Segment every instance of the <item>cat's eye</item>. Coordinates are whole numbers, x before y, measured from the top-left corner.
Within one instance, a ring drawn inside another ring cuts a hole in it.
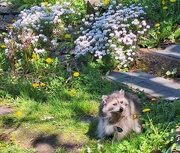
[[[113,106],[117,106],[117,103],[113,103]]]

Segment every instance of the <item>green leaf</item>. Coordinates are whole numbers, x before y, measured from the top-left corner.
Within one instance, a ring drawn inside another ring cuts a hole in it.
[[[172,72],[168,71],[166,73],[167,76],[171,75],[171,73]]]
[[[177,73],[177,68],[174,68],[172,72],[173,75]]]
[[[175,36],[174,37],[176,38],[180,36],[180,28],[175,31]]]

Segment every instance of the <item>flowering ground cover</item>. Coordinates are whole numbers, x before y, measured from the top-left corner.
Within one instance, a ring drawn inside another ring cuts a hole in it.
[[[11,106],[16,112],[0,117],[0,130],[2,134],[0,137],[0,149],[3,153],[8,152],[34,152],[40,142],[49,145],[51,151],[58,152],[128,152],[132,153],[141,152],[147,153],[157,150],[164,152],[178,149],[174,133],[179,123],[179,100],[173,102],[168,102],[161,99],[148,99],[140,92],[135,92],[141,99],[143,105],[142,116],[140,116],[143,122],[143,133],[139,135],[132,133],[119,143],[114,143],[111,141],[97,141],[95,134],[97,123],[97,116],[99,103],[102,95],[121,88],[133,92],[121,84],[110,82],[102,77],[111,70],[128,71],[134,63],[136,57],[138,45],[149,47],[153,44],[157,45],[167,39],[174,43],[178,42],[179,35],[178,22],[178,15],[175,10],[179,10],[179,1],[160,1],[156,4],[151,5],[151,1],[146,2],[142,1],[137,2],[129,1],[125,2],[105,0],[100,4],[95,4],[93,14],[86,14],[86,6],[82,0],[64,3],[56,1],[51,2],[33,1],[30,4],[22,0],[17,1],[22,4],[20,8],[27,8],[21,10],[18,20],[8,27],[9,31],[3,35],[5,42],[1,44],[0,53],[0,90],[1,104]],[[156,17],[147,12],[154,10],[154,8],[161,8],[160,12]],[[63,56],[66,51],[66,59],[63,61],[59,61],[58,56]],[[174,9],[174,14],[168,13]],[[161,21],[159,15],[164,17]],[[168,21],[164,19],[170,17]]]

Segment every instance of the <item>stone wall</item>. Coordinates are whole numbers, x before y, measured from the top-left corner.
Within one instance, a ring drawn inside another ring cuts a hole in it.
[[[180,63],[180,59],[175,58],[165,55],[159,53],[153,52],[148,49],[142,48],[141,47],[138,51],[138,58],[141,60],[146,61],[147,64],[148,62],[148,66],[150,69],[150,71],[154,71],[158,73],[160,74],[158,75],[164,75],[167,71],[171,71],[175,68],[178,68],[178,70],[177,74],[180,75],[180,68],[179,70]]]
[[[18,13],[18,8],[14,8],[13,6],[13,8],[10,6],[4,6],[0,5],[0,32],[7,31],[8,25],[12,24],[13,21],[11,20],[16,20],[18,17],[19,11]]]

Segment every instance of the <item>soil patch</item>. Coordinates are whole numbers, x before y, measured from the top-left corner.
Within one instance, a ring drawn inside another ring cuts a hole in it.
[[[14,112],[14,109],[13,109],[8,106],[0,106],[0,116],[2,116],[6,114],[10,114]]]

